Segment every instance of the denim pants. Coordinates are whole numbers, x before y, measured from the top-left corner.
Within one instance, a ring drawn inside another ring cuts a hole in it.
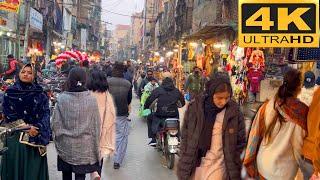
[[[304,179],[305,180],[309,180],[313,174],[314,171],[313,166],[312,164],[304,159],[301,159],[299,163],[299,166],[303,175]]]

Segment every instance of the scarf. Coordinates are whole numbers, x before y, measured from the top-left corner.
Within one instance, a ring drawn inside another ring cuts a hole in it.
[[[212,96],[207,96],[204,101],[204,113],[205,119],[204,123],[203,130],[202,130],[199,142],[199,148],[200,150],[199,155],[202,157],[204,157],[208,149],[210,149],[211,143],[211,139],[213,127],[216,119],[217,114],[219,114],[224,108],[218,108],[212,101]]]
[[[250,177],[260,179],[264,179],[259,173],[257,167],[256,160],[260,145],[263,139],[264,134],[266,129],[265,124],[265,113],[268,102],[265,102],[261,107],[258,112],[252,124],[250,132],[243,165],[244,164]],[[293,122],[301,127],[306,131],[306,126],[308,110],[307,106],[296,98],[288,98],[284,104],[280,101],[276,101],[275,106],[277,112],[283,117],[285,121]]]

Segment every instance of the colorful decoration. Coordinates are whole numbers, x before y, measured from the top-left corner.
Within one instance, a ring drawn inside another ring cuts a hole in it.
[[[22,2],[22,0],[3,0],[5,1],[1,1],[0,4],[0,10],[12,12],[17,13],[19,10],[19,8]]]

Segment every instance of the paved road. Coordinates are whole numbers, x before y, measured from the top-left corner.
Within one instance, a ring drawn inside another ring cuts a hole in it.
[[[163,159],[157,151],[152,148],[147,146],[149,139],[147,139],[147,123],[137,117],[137,112],[139,107],[139,103],[137,99],[133,100],[132,108],[133,112],[132,111],[130,118],[133,120],[130,123],[131,131],[130,131],[128,148],[124,163],[122,167],[118,170],[113,170],[113,164],[112,159],[108,160],[105,160],[103,168],[102,180],[166,180],[176,180],[175,172],[166,168],[163,164],[165,164]],[[51,143],[48,149],[48,161],[50,173],[50,180],[61,180],[61,172],[57,172],[56,159],[56,153],[53,145]],[[86,179],[90,179],[88,174]]]

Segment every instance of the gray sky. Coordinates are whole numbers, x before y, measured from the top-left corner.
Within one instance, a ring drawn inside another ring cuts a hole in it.
[[[115,25],[120,24],[125,24],[129,25],[131,21],[131,18],[127,16],[123,16],[108,12],[109,11],[126,15],[131,15],[135,12],[141,12],[143,8],[145,0],[102,0],[102,17],[103,21],[106,21],[111,23],[114,25],[107,25],[108,29],[114,29]]]

